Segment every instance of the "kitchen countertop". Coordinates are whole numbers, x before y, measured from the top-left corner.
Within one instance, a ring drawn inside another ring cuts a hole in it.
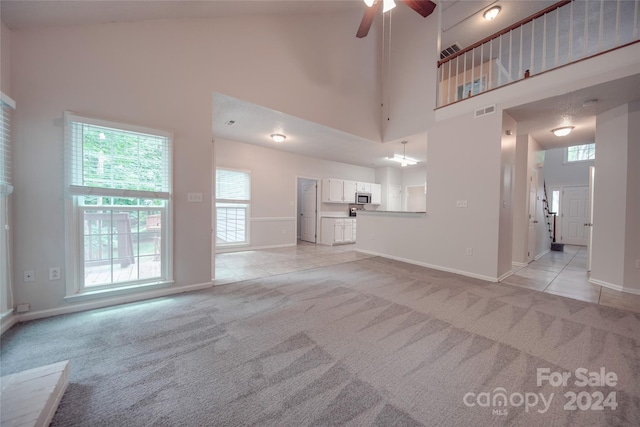
[[[426,211],[393,211],[371,210],[363,210],[358,212],[358,215],[365,214],[387,215],[390,216],[412,216],[416,217],[421,216],[426,216]]]
[[[321,218],[332,218],[343,219],[347,219],[351,218],[355,219],[357,217],[354,217],[346,215],[321,215]]]

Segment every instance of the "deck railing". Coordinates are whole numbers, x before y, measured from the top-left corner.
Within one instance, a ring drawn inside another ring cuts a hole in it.
[[[438,62],[439,71],[438,108],[510,83],[580,60],[639,41],[638,25],[640,9],[640,0],[563,0]]]

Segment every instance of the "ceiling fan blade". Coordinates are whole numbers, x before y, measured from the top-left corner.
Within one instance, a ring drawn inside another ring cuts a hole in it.
[[[364,15],[357,32],[356,37],[361,38],[366,37],[375,18],[382,2],[381,0],[377,0],[372,6],[367,8]]]
[[[434,11],[436,4],[429,0],[400,0],[405,4],[421,15],[421,16],[426,17],[430,15]]]

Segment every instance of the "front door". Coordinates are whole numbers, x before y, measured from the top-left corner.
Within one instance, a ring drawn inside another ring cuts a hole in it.
[[[316,181],[304,181],[302,189],[301,236],[301,240],[313,243],[316,243],[316,223],[317,185]]]
[[[588,228],[585,224],[589,223],[588,211],[589,191],[589,186],[580,186],[578,187],[564,187],[563,194],[563,200],[561,205],[562,225],[562,243],[567,244],[587,246],[587,230]]]

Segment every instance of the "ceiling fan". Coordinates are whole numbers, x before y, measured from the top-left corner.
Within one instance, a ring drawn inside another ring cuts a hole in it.
[[[394,0],[364,0],[368,7],[360,24],[356,37],[361,38],[366,37],[378,11],[381,4],[384,4],[383,13],[394,8],[396,5]],[[430,0],[399,0],[424,17],[429,16],[434,11],[436,4]]]

